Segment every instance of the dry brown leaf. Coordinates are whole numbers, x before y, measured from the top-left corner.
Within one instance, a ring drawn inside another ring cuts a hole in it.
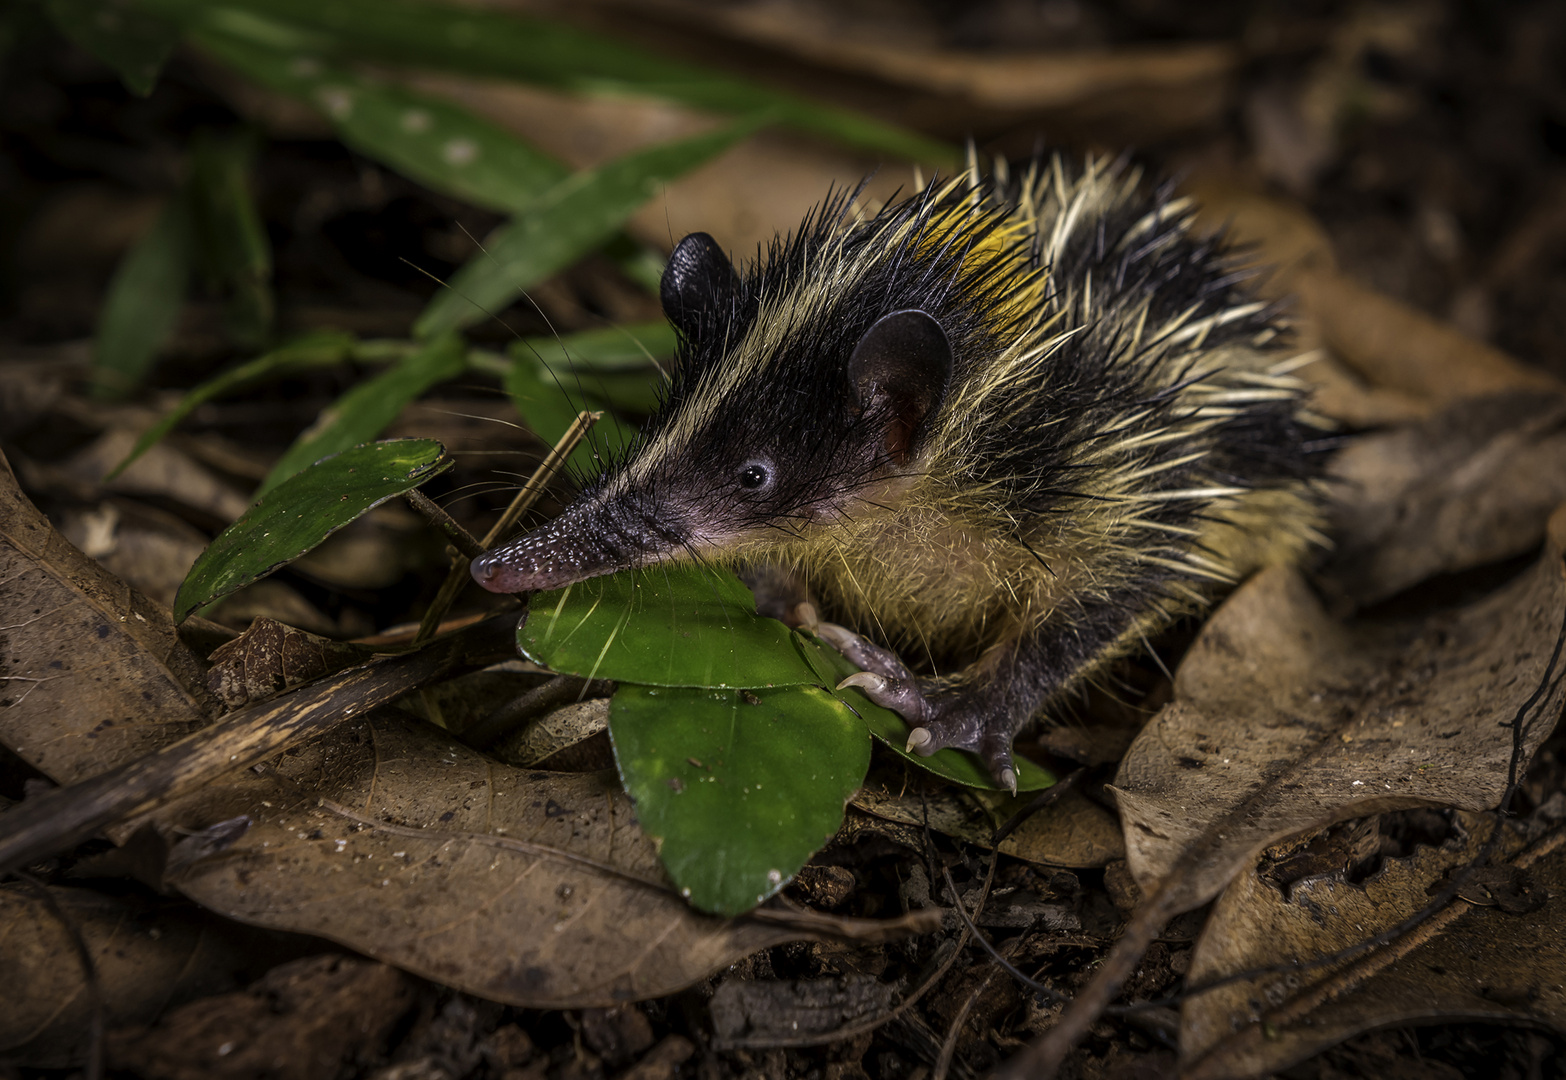
[[[1214,1080],[1270,1074],[1355,1035],[1392,1024],[1471,1021],[1544,1025],[1566,1032],[1566,927],[1558,907],[1566,891],[1566,834],[1557,831],[1511,860],[1511,869],[1529,875],[1531,891],[1551,898],[1544,905],[1514,913],[1457,900],[1405,936],[1370,953],[1336,965],[1235,983],[1198,995],[1183,1006],[1181,1034],[1182,1076]],[[1454,869],[1473,861],[1492,825],[1469,817],[1466,841],[1388,861],[1376,874],[1356,885],[1337,875],[1298,882],[1285,894],[1251,870],[1236,880],[1219,900],[1192,957],[1189,980],[1192,986],[1243,970],[1317,958],[1359,943],[1418,912]],[[1502,852],[1519,847],[1521,839],[1511,832],[1501,841]]]
[[[1348,605],[1367,606],[1438,574],[1461,571],[1522,554],[1539,545],[1552,510],[1566,500],[1566,396],[1515,392],[1463,401],[1414,426],[1357,438],[1334,458],[1331,472],[1336,481],[1336,550],[1322,577],[1330,591]]]
[[[0,742],[55,781],[66,784],[143,755],[202,726],[218,707],[205,693],[200,665],[176,635],[168,613],[133,590],[63,539],[19,490],[4,458],[0,459],[0,686]]]
[[[1423,397],[1441,406],[1461,399],[1519,389],[1559,394],[1563,384],[1538,369],[1523,364],[1500,350],[1465,335],[1448,324],[1338,274],[1311,269],[1298,275],[1292,284],[1302,306],[1317,320],[1324,344],[1374,384]]]
[[[125,582],[163,606],[171,608],[180,585],[197,558],[209,543],[211,538],[172,513],[130,499],[110,499],[90,509],[68,509],[57,515],[58,527],[65,538]]]
[[[255,822],[245,836],[221,855],[195,865],[171,884],[206,907],[247,923],[314,934],[454,987],[497,1001],[538,1008],[602,1006],[673,993],[761,947],[855,926],[798,914],[787,926],[750,917],[727,921],[697,913],[671,888],[614,775],[531,772],[496,763],[428,726],[385,718],[353,722],[281,758],[260,773],[243,770],[154,815],[161,828],[197,828],[244,813]]]
[[[1506,784],[1512,748],[1511,721],[1545,679],[1548,692],[1532,707],[1522,765],[1554,726],[1566,689],[1557,670],[1547,673],[1566,609],[1566,583],[1562,563],[1566,518],[1565,509],[1551,519],[1549,544],[1542,559],[1506,587],[1466,607],[1414,622],[1344,625],[1331,620],[1294,570],[1265,570],[1231,597],[1206,624],[1176,675],[1175,700],[1146,727],[1121,766],[1114,787],[1125,830],[1129,868],[1146,896],[1162,889],[1166,905],[1185,910],[1210,900],[1268,843],[1334,821],[1381,811],[1424,805],[1486,810],[1495,806]]]
[[[1295,202],[1222,183],[1198,181],[1185,185],[1202,206],[1202,221],[1210,227],[1227,225],[1234,241],[1257,245],[1255,263],[1270,270],[1259,285],[1263,296],[1296,299],[1306,348],[1325,346],[1380,391],[1391,391],[1397,395],[1378,404],[1407,407],[1420,400],[1438,408],[1461,399],[1519,389],[1559,393],[1561,384],[1546,374],[1407,305],[1357,283],[1339,273],[1329,238],[1304,208]]]
[[[609,730],[609,698],[600,698],[576,703],[549,712],[528,724],[519,731],[502,739],[493,749],[493,753],[502,760],[519,767],[528,768],[539,765],[561,751]]]
[[[58,466],[48,467],[48,473],[89,499],[108,492],[137,497],[164,498],[227,523],[238,519],[250,505],[250,497],[166,441],[154,444],[111,481],[104,478],[130,453],[140,436],[140,429],[113,427]]]
[[[188,1000],[235,988],[234,973],[245,968],[262,945],[278,948],[256,932],[218,920],[185,903],[149,902],[77,888],[49,888],[60,915],[33,889],[9,883],[0,887],[0,970],[7,974],[0,982],[0,1057],[12,1065],[61,1068],[82,1063],[93,1002],[72,934],[78,933],[93,963],[107,1027],[149,1023],[165,1009]]]
[[[1343,625],[1330,619],[1295,570],[1281,566],[1262,572],[1236,592],[1208,621],[1176,674],[1175,699],[1144,729],[1121,766],[1115,790],[1125,831],[1128,866],[1144,897],[1115,947],[1055,1025],[996,1071],[1002,1080],[1052,1074],[1125,982],[1168,919],[1212,899],[1271,842],[1333,822],[1385,810],[1428,805],[1484,810],[1494,807],[1509,781],[1514,723],[1523,721],[1519,770],[1556,724],[1566,692],[1559,654],[1566,613],[1566,508],[1553,515],[1544,556],[1511,583],[1476,602],[1415,621]]]
[[[174,1010],[152,1027],[117,1031],[109,1040],[108,1061],[113,1070],[161,1080],[317,1080],[341,1075],[344,1065],[377,1056],[416,1000],[416,986],[407,976],[385,965],[338,955],[308,957],[278,966],[243,991],[207,997]]]
[[[230,709],[264,701],[295,686],[299,686],[369,659],[374,651],[366,647],[327,639],[267,618],[258,618],[241,635],[217,648],[209,658],[213,665],[207,674],[207,686]]]
[[[1114,816],[1073,787],[1048,807],[1028,818],[1000,844],[1001,853],[1038,864],[1076,868],[1097,868],[1124,856],[1124,845]],[[997,796],[989,809],[972,793],[950,787],[925,793],[904,792],[873,773],[851,804],[884,820],[921,827],[927,823],[931,829],[986,849],[991,848],[994,830],[1029,802],[1033,793],[1021,798]]]

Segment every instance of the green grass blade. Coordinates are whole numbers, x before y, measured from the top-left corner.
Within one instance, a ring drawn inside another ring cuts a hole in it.
[[[188,286],[193,242],[188,201],[183,190],[168,202],[149,233],[136,243],[121,261],[114,274],[100,315],[93,365],[94,394],[101,398],[114,398],[130,393],[139,385],[177,324]]]
[[[578,92],[652,96],[732,115],[771,110],[782,123],[877,152],[936,165],[956,164],[959,156],[954,147],[850,111],[824,105],[733,76],[661,56],[616,39],[541,18],[467,6],[451,6],[419,0],[234,0],[220,5],[198,0],[145,0],[151,9],[194,29],[217,28],[233,34],[279,34],[260,23],[292,24],[295,37],[340,54],[545,85]]]
[[[196,138],[189,187],[198,253],[208,277],[229,298],[226,319],[231,338],[246,348],[258,348],[269,338],[275,309],[271,290],[272,260],[271,246],[250,188],[250,175],[255,153],[254,139],[245,133],[221,135],[209,134]]]
[[[498,212],[515,212],[528,206],[570,174],[567,167],[505,130],[456,105],[436,97],[363,77],[307,48],[286,48],[275,42],[207,29],[192,35],[198,47],[264,86],[309,102],[333,123],[344,143],[433,189]]]
[[[194,564],[176,595],[173,611],[177,623],[193,612],[263,577],[315,547],[333,533],[377,505],[417,487],[453,464],[438,441],[423,439],[400,439],[354,447],[312,464],[277,487],[216,538]]]
[[[45,8],[61,30],[77,44],[113,68],[130,91],[142,98],[150,94],[158,76],[178,40],[179,28],[123,0],[46,0]]]
[[[759,125],[751,119],[715,131],[630,154],[599,167],[574,174],[546,194],[531,209],[490,235],[484,249],[455,274],[447,289],[437,293],[415,324],[415,336],[428,338],[478,322],[505,308],[528,288],[579,259],[608,240],[634,211],[655,195],[661,185],[701,165],[745,137]]]
[[[554,446],[566,432],[582,409],[606,410],[605,403],[589,394],[584,394],[568,382],[563,385],[535,361],[525,357],[514,360],[504,379],[505,389],[516,409],[532,432],[547,446]],[[606,460],[623,450],[630,434],[615,417],[606,415],[595,425],[567,459],[565,472],[580,483],[601,473]]]
[[[622,685],[611,702],[610,730],[622,782],[636,803],[638,822],[658,844],[659,855],[675,884],[694,907],[724,915],[739,915],[778,891],[841,827],[845,804],[860,787],[870,762],[870,743],[862,724],[839,702],[817,686],[749,692],[662,688]]]
[[[513,343],[510,350],[514,356],[531,356],[553,370],[567,372],[612,372],[635,371],[672,357],[677,340],[672,324],[661,320],[577,332],[562,336],[534,336]]]
[[[202,404],[252,385],[299,371],[336,365],[348,359],[352,353],[355,338],[346,334],[329,332],[316,335],[285,345],[221,374],[187,393],[171,411],[142,435],[129,453],[105,479],[112,480],[149,448],[157,443]]]
[[[314,462],[375,438],[406,406],[436,384],[460,375],[466,368],[463,345],[453,334],[432,341],[385,372],[354,387],[323,411],[314,423],[282,456],[257,491],[258,497],[267,493]]]

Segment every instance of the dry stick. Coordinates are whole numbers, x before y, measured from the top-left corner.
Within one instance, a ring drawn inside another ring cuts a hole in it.
[[[329,679],[304,686],[265,703],[240,710],[160,750],[70,786],[27,799],[0,817],[0,876],[75,845],[114,822],[139,814],[194,790],[218,776],[255,763],[296,743],[387,703],[460,666],[483,665],[514,654],[514,616],[505,615],[471,626],[424,650],[377,659]]]
[[[1160,888],[1139,907],[1117,942],[1086,987],[1068,1005],[1057,1022],[1040,1037],[1004,1063],[992,1074],[993,1080],[1035,1080],[1056,1075],[1065,1056],[1083,1037],[1092,1023],[1103,1014],[1164,927],[1181,910],[1181,898],[1173,888]]]
[[[484,552],[483,546],[443,509],[416,488],[406,493],[405,498],[410,505],[445,533],[459,553],[471,560]]]
[[[977,987],[971,993],[959,1010],[951,1025],[935,1064],[933,1080],[945,1080],[951,1065],[958,1039],[969,1014],[982,993],[988,986],[996,970],[992,968]],[[968,934],[976,939],[981,938],[978,929],[966,910],[959,895],[949,867],[943,864],[942,871],[945,883]],[[980,909],[989,893],[1000,854],[997,840],[979,907]],[[991,949],[993,955],[1004,964],[1010,964]]]
[[[478,544],[485,551],[509,531],[537,499],[555,473],[602,414],[584,410],[577,415],[576,419],[525,483],[501,517]],[[470,579],[468,566],[472,556],[460,553],[452,561],[448,576],[422,620],[412,643],[415,648],[433,637],[441,621],[460,592]]]

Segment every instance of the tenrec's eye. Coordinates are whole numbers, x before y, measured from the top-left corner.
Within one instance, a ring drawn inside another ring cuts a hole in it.
[[[751,462],[743,466],[739,473],[740,484],[745,488],[751,490],[759,490],[769,486],[772,478],[771,470],[764,464],[757,462]]]

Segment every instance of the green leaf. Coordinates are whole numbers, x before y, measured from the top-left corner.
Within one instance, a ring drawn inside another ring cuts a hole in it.
[[[611,702],[610,730],[622,782],[636,803],[638,822],[659,845],[659,855],[672,879],[696,908],[734,916],[755,906],[780,889],[841,826],[845,803],[858,789],[869,766],[870,742],[861,723],[838,701],[817,687],[748,691],[664,688],[622,685]]]
[[[751,591],[727,570],[690,566],[670,566],[610,575],[532,597],[529,616],[518,631],[518,647],[526,657],[559,672],[659,686],[746,688],[820,684],[826,663],[820,646],[777,621],[757,615]]]
[[[465,5],[460,7],[415,0],[233,0],[217,6],[204,0],[145,0],[151,9],[188,26],[275,41],[307,41],[312,47],[332,49],[341,55],[510,79],[586,93],[652,96],[729,114],[747,114],[767,109],[788,125],[865,148],[934,165],[957,164],[956,148],[857,113],[818,103],[738,77],[657,55],[616,39],[541,18]]]
[[[170,412],[143,434],[127,456],[104,479],[112,480],[149,448],[158,442],[203,403],[236,391],[246,386],[299,371],[339,364],[351,356],[354,343],[352,335],[335,332],[322,332],[283,346],[221,374],[187,393]]]
[[[377,505],[417,487],[453,464],[438,441],[423,439],[400,439],[358,446],[319,461],[284,482],[215,539],[195,563],[179,590],[173,607],[175,621],[183,621],[190,613],[267,575],[317,546],[327,537]]]
[[[229,298],[226,320],[232,338],[245,347],[256,348],[269,337],[274,311],[271,288],[272,258],[269,240],[251,192],[249,176],[255,153],[254,139],[247,133],[204,133],[195,140],[189,188],[198,255],[211,282]]]
[[[412,401],[437,384],[460,375],[466,368],[462,343],[452,334],[430,342],[385,372],[354,387],[320,413],[315,423],[283,454],[258,489],[258,496],[269,492],[313,462],[375,438]]]
[[[910,726],[901,716],[873,702],[857,686],[835,692],[859,714],[874,737],[911,765],[949,781],[975,788],[1002,791],[976,756],[949,747],[926,757],[905,750]],[[1020,755],[1013,755],[1019,792],[1046,789],[1058,781],[1054,775]],[[859,669],[824,642],[820,650],[828,669],[829,685],[834,685]]]
[[[344,143],[435,190],[488,209],[510,213],[526,208],[570,174],[568,168],[511,133],[446,100],[359,75],[312,50],[310,41],[254,34],[244,36],[225,30],[205,30],[192,36],[199,47],[270,89],[309,101],[333,123]]]
[[[582,409],[604,411],[604,402],[590,395],[585,395],[568,383],[563,384],[543,367],[527,357],[513,360],[504,379],[505,388],[515,407],[528,426],[546,445],[553,446],[566,432]],[[599,420],[567,459],[565,467],[574,478],[584,481],[600,474],[609,458],[623,450],[631,434],[615,417],[605,415]]]
[[[671,324],[661,319],[657,321],[582,331],[563,336],[533,336],[511,344],[510,351],[516,357],[528,356],[557,371],[578,373],[587,370],[596,372],[639,371],[658,361],[672,357],[676,344],[676,334]]]
[[[655,407],[663,377],[655,362],[672,355],[676,338],[672,327],[662,320],[658,322],[580,332],[562,337],[535,337],[511,344],[512,362],[504,377],[506,390],[530,429],[549,445],[558,442],[582,408],[647,413]],[[603,417],[568,460],[568,466],[577,477],[591,477],[601,473],[606,456],[621,452],[635,431],[613,415]]]
[[[529,616],[518,631],[519,650],[528,658],[561,673],[655,686],[700,688],[831,687],[858,669],[829,646],[756,613],[754,597],[742,582],[727,571],[689,566],[671,566],[605,576],[532,597]],[[912,765],[963,786],[1000,790],[976,756],[948,748],[926,758],[905,750],[909,726],[900,716],[872,702],[858,688],[832,692],[858,715],[871,734]],[[1052,787],[1057,778],[1020,756],[1015,758],[1019,792]]]
[[[188,285],[193,243],[188,200],[183,191],[168,202],[149,233],[133,246],[117,266],[100,315],[93,366],[94,394],[102,398],[122,397],[140,384],[178,320]]]
[[[46,0],[46,8],[60,29],[77,44],[114,69],[131,92],[142,97],[149,95],[163,66],[178,40],[178,28],[124,0]]]
[[[949,781],[970,787],[999,791],[1006,790],[998,786],[977,756],[947,747],[927,757],[908,752],[905,747],[910,725],[898,715],[873,703],[854,686],[839,692],[864,719],[872,735],[909,764]],[[1019,754],[1013,754],[1018,792],[1042,790],[1055,785],[1058,777]]]
[[[684,140],[663,144],[616,159],[596,169],[580,171],[558,184],[529,210],[490,235],[481,251],[454,276],[447,289],[438,292],[415,324],[415,336],[430,337],[477,322],[506,307],[526,289],[576,261],[609,239],[632,213],[653,196],[663,184],[709,160],[753,131],[759,122],[753,119]]]

